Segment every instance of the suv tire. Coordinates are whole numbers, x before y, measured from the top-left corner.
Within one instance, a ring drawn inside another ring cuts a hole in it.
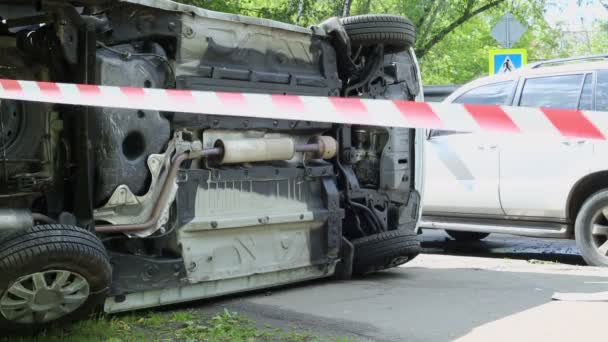
[[[0,240],[0,331],[10,334],[31,333],[44,329],[52,325],[66,323],[87,317],[102,304],[111,283],[111,269],[107,254],[102,243],[94,234],[74,226],[55,224],[37,226],[14,232]]]
[[[446,233],[455,240],[458,241],[479,241],[489,236],[490,234],[491,233],[470,232],[462,231],[446,230]]]
[[[608,190],[602,190],[592,195],[585,201],[578,214],[575,223],[575,237],[577,246],[584,259],[589,265],[596,266],[608,266],[608,218],[603,212],[608,213]]]
[[[353,275],[362,275],[397,266],[407,262],[413,259],[419,254],[421,249],[419,240],[415,231],[402,229],[389,231],[376,234],[357,239],[351,241],[354,247]]]
[[[416,34],[415,27],[411,21],[405,17],[394,15],[376,15],[371,14],[367,15],[361,15],[342,18],[341,22],[351,41],[352,46],[367,46],[383,44],[387,53],[395,53],[403,51],[414,45]]]

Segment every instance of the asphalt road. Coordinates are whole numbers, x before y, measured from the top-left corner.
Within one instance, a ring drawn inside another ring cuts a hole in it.
[[[552,301],[554,292],[570,292],[593,293],[608,291],[608,269],[573,265],[582,261],[572,241],[532,239],[495,235],[482,242],[467,244],[456,242],[448,238],[439,230],[423,236],[424,250],[433,254],[423,254],[404,266],[351,281],[322,280],[234,298],[196,304],[201,313],[227,309],[245,314],[260,323],[314,331],[322,336],[348,336],[361,341],[546,341],[565,341],[597,339],[605,334],[605,318],[608,302],[578,302]]]

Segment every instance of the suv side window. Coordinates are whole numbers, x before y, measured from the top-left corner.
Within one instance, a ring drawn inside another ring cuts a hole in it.
[[[608,70],[602,70],[597,73],[596,97],[596,111],[608,111]]]
[[[481,86],[468,91],[453,101],[453,103],[470,104],[505,105],[513,89],[514,81],[507,81]]]
[[[472,89],[461,95],[453,101],[453,103],[466,104],[504,105],[512,93],[515,81],[505,81],[503,82],[495,83],[482,86]],[[466,133],[464,132],[459,132],[443,130],[432,130],[430,137],[459,133]]]
[[[535,107],[557,108],[564,109],[578,109],[579,100],[584,74],[576,74],[574,75],[566,75],[532,78],[526,80],[523,89],[520,101],[520,106]]]

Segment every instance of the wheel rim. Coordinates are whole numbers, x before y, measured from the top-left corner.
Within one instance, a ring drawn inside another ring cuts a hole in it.
[[[49,270],[28,275],[20,278],[8,288],[0,300],[0,311],[7,320],[27,324],[43,323],[56,320],[76,310],[85,303],[89,295],[90,289],[87,280],[79,274],[64,270]]]
[[[0,146],[7,151],[18,139],[24,126],[23,108],[17,102],[11,101],[0,101]]]
[[[608,206],[600,210],[593,216],[591,230],[591,244],[595,249],[597,253],[604,258],[608,259]]]

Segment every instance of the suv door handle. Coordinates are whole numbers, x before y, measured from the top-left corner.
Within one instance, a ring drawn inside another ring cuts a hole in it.
[[[480,145],[476,148],[478,148],[478,150],[495,150],[497,147],[497,145]]]
[[[584,140],[578,140],[576,141],[562,141],[561,143],[566,146],[572,146],[576,144],[577,146],[581,146],[585,144],[588,141]]]

